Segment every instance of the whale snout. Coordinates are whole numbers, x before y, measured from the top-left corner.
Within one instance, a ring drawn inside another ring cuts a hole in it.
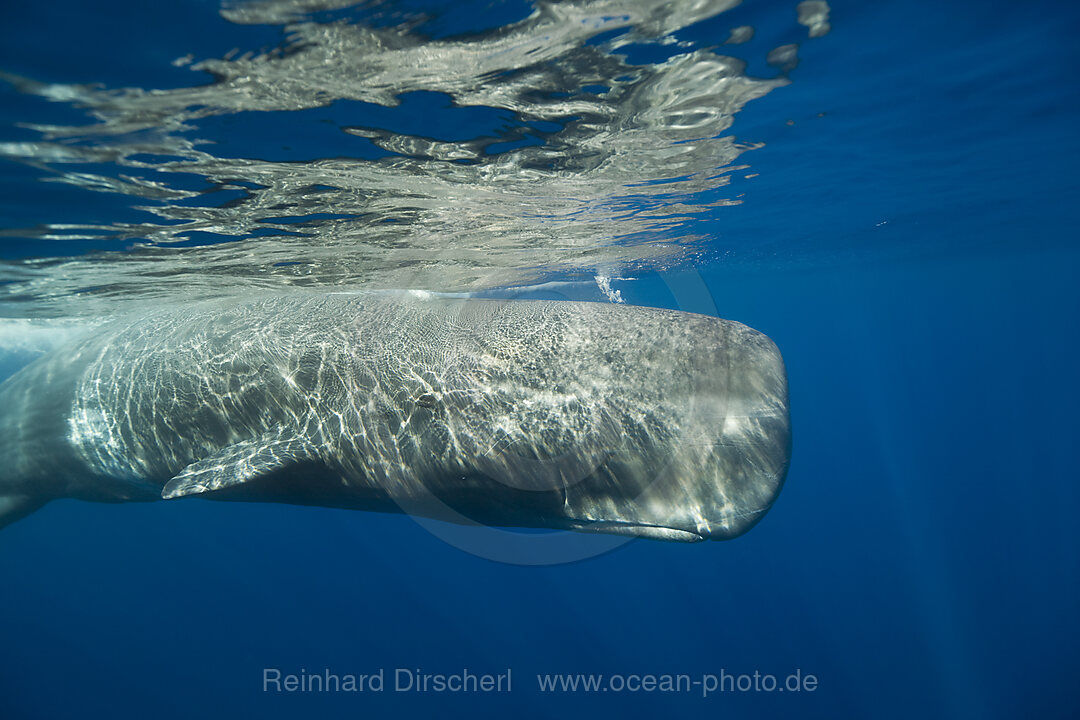
[[[791,440],[786,372],[780,352],[768,337],[741,324],[709,318],[700,318],[694,343],[687,342],[676,355],[670,348],[654,363],[645,362],[641,384],[652,378],[656,393],[651,398],[639,397],[634,411],[624,416],[619,451],[606,458],[602,473],[567,490],[567,510],[575,529],[683,542],[733,538],[749,530],[768,512],[782,488],[790,460]]]
[[[712,372],[718,383],[714,394],[696,398],[700,411],[699,442],[688,442],[678,451],[673,470],[678,479],[674,484],[687,488],[686,507],[693,508],[693,531],[704,538],[727,539],[741,535],[760,521],[772,506],[783,485],[790,462],[791,432],[786,370],[778,347],[766,336],[741,324],[729,323],[727,343],[727,364]]]

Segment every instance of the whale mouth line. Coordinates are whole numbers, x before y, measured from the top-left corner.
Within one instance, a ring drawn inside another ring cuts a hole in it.
[[[700,542],[707,539],[707,536],[695,532],[670,527],[638,523],[614,521],[572,521],[569,525],[572,529],[585,532],[593,532],[609,534],[625,535],[650,539],[689,543]]]

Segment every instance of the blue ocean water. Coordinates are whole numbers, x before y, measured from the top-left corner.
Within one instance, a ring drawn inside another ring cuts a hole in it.
[[[649,195],[674,177],[661,154],[635,166],[651,145],[628,140],[650,104],[608,116],[588,98],[615,82],[591,65],[540,58],[487,76],[479,86],[414,75],[392,89],[397,105],[347,89],[326,102],[304,100],[305,46],[320,47],[316,29],[342,26],[406,32],[425,48],[495,36],[535,11],[529,3],[233,3],[222,13],[217,2],[22,5],[5,9],[0,36],[0,316],[14,320],[96,319],[111,312],[265,280],[243,258],[257,253],[267,283],[389,285],[409,266],[414,286],[478,292],[551,281],[577,283],[529,292],[603,300],[602,276],[626,303],[711,312],[746,323],[774,338],[788,363],[794,443],[791,470],[778,502],[757,527],[735,541],[680,545],[638,540],[579,562],[542,566],[497,563],[456,548],[404,516],[272,505],[198,502],[112,505],[57,501],[0,533],[0,717],[486,717],[652,716],[669,712],[734,717],[1075,717],[1080,709],[1080,537],[1075,457],[1080,248],[1076,242],[1080,103],[1075,80],[1080,9],[1057,2],[863,2],[830,1],[829,32],[810,39],[793,2],[749,2],[673,29],[673,44],[638,38],[612,50],[632,66],[676,68],[681,52],[730,55],[746,61],[745,77],[791,81],[741,100],[722,133],[748,150],[729,159],[731,182]],[[520,148],[552,148],[553,158],[511,169],[537,173],[527,211],[499,216],[470,174],[455,187],[458,215],[476,213],[471,224],[433,210],[451,172],[490,171]],[[190,62],[277,45],[290,32],[304,36],[282,54],[298,63],[251,91],[257,107],[190,89],[220,87],[233,65],[192,73]],[[612,676],[685,675],[692,679],[755,674],[816,679],[799,691],[631,691],[610,686]],[[289,672],[387,673],[384,693],[263,692],[265,668]],[[462,98],[517,79],[554,104],[558,92],[529,74],[576,74],[567,108],[545,115]],[[512,673],[511,692],[393,692],[396,668],[432,673]],[[653,176],[592,175],[583,123],[610,124],[608,142],[628,152],[605,162]],[[608,691],[542,692],[537,674],[603,674]],[[354,228],[402,227],[368,255],[348,243]],[[593,248],[527,233],[554,223],[560,238],[609,234],[617,241]],[[797,67],[769,65],[768,50],[798,43]],[[572,47],[604,47],[625,28],[573,38]],[[352,186],[333,158],[378,171]],[[653,184],[624,195],[587,195],[586,186]],[[754,26],[753,41],[723,46],[729,29]],[[429,186],[394,186],[404,176],[434,178]],[[27,357],[8,348],[5,375]],[[164,91],[140,100],[121,87]],[[63,130],[95,122],[102,132]]]

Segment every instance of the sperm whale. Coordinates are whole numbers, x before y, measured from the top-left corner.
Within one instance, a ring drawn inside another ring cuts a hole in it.
[[[673,310],[584,302],[455,298],[406,291],[373,293],[292,293],[155,310],[109,322],[38,359],[0,385],[0,527],[59,497],[111,502],[190,498],[279,502],[407,513],[451,521],[622,534],[665,540],[727,539],[747,531],[769,510],[783,484],[791,452],[786,372],[780,353],[769,337],[736,322]]]

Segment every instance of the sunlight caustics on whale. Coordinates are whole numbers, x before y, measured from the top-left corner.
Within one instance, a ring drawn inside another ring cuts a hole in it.
[[[780,353],[767,337],[739,323],[684,312],[620,305],[563,301],[456,299],[418,292],[308,293],[296,291],[241,301],[209,301],[180,309],[154,311],[104,325],[37,360],[0,385],[0,515],[15,520],[51,499],[65,497],[111,502],[182,498],[287,502],[384,511],[505,526],[571,529],[683,541],[737,536],[757,522],[777,498],[791,453],[786,377]]]

